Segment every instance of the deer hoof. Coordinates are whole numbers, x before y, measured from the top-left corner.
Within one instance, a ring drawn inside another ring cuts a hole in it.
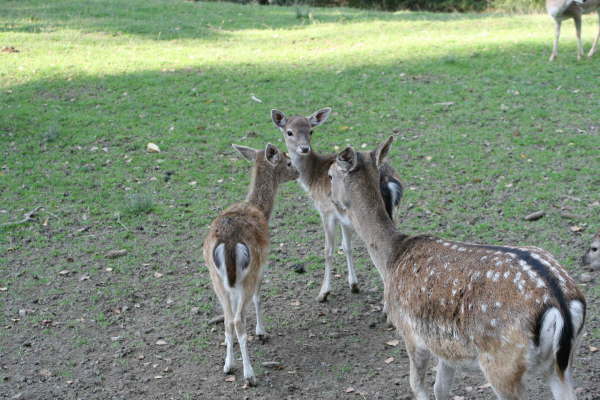
[[[351,286],[351,292],[354,293],[360,293],[360,288],[359,290],[358,284],[354,283]]]
[[[256,380],[255,376],[245,377],[245,385],[249,387],[253,387],[256,386]]]
[[[327,300],[329,293],[330,292],[324,292],[326,293],[321,293],[317,298],[318,301],[322,303],[327,301]]]

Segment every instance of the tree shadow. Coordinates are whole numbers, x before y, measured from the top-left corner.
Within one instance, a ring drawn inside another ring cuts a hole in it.
[[[14,0],[6,2],[4,22],[0,22],[0,32],[44,33],[61,29],[74,29],[86,32],[104,32],[115,35],[128,34],[154,40],[193,39],[215,39],[232,31],[271,29],[288,29],[292,27],[304,27],[314,23],[354,23],[372,21],[429,21],[442,23],[464,20],[492,19],[502,17],[500,14],[475,14],[412,12],[400,12],[392,13],[346,8],[313,8],[313,19],[297,18],[296,7],[244,5],[222,2],[191,2],[179,1],[149,2],[145,0],[130,0],[126,2],[115,0],[69,0],[46,2],[33,0],[24,2]]]

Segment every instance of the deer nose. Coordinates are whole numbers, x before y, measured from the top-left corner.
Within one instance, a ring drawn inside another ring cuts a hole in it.
[[[308,145],[300,145],[298,149],[299,153],[304,154],[306,154],[310,152],[310,146]]]

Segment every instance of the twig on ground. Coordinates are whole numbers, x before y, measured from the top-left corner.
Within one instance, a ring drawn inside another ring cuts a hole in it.
[[[31,211],[25,214],[23,219],[18,221],[6,223],[1,225],[0,226],[1,227],[11,226],[23,224],[31,221],[34,220],[33,216],[35,215],[38,210],[42,208],[42,206],[37,206]]]
[[[208,321],[208,323],[209,325],[216,324],[223,322],[224,322],[224,315],[220,315],[216,317],[215,317]]]

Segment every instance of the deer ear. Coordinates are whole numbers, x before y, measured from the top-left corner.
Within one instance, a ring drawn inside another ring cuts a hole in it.
[[[357,154],[352,147],[348,147],[338,154],[336,158],[336,163],[339,167],[341,169],[346,172],[351,172],[355,170],[358,165],[358,161]]]
[[[232,147],[236,150],[247,160],[252,162],[256,160],[257,150],[256,150],[252,148],[235,144],[232,144]]]
[[[328,118],[331,112],[331,108],[327,107],[317,111],[307,118],[308,119],[311,126],[311,127],[315,127],[320,125],[325,122]]]
[[[281,153],[277,147],[269,143],[266,145],[265,152],[265,160],[271,164],[271,165],[276,166],[280,161],[282,156]]]
[[[283,112],[280,111],[272,108],[271,113],[272,120],[277,127],[283,130],[287,122],[287,119]]]
[[[379,145],[372,153],[373,156],[376,164],[376,168],[377,166],[378,170],[385,160],[388,154],[391,147],[391,145],[393,141],[393,136],[390,136],[387,140]]]

